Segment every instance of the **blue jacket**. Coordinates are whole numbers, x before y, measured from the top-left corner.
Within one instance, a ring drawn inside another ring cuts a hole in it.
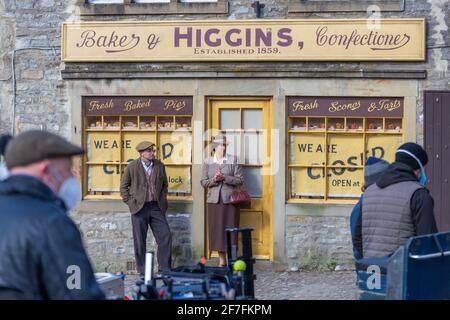
[[[363,196],[361,196],[358,202],[354,207],[351,213],[350,220],[350,226],[351,236],[353,247],[353,253],[355,260],[359,260],[359,259],[363,258],[362,243],[362,228],[361,230],[362,203]]]
[[[16,175],[8,178],[0,183],[0,299],[103,299],[104,295],[96,281],[92,268],[83,246],[79,230],[68,216],[64,204],[49,187],[36,178],[30,176]]]

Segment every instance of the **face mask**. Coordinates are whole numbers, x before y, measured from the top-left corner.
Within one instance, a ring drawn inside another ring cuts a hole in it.
[[[423,171],[421,172],[420,181],[420,185],[421,183],[424,187],[425,186],[427,179],[425,171]]]
[[[81,199],[81,189],[78,180],[74,177],[70,177],[64,181],[58,193],[59,197],[63,200],[68,210],[70,210],[74,208],[78,203]]]
[[[405,153],[407,154],[416,160],[420,167],[421,171],[421,175],[419,181],[420,184],[424,186],[425,186],[427,179],[426,175],[425,170],[421,162],[415,155],[408,151],[406,150],[400,149],[395,152],[397,153]]]
[[[74,208],[81,199],[81,190],[80,185],[78,181],[75,177],[71,177],[65,180],[63,180],[60,174],[56,170],[51,173],[62,183],[62,184],[58,193],[58,196],[62,199],[66,206],[69,211]]]

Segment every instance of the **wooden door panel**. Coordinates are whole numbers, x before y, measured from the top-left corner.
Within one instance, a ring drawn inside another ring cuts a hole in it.
[[[262,244],[263,234],[263,212],[261,211],[241,211],[240,222],[240,226],[243,227],[250,227],[255,229],[255,230],[252,234],[252,240],[253,238],[255,244]]]
[[[261,132],[265,130],[269,131],[269,101],[239,100],[217,100],[210,103],[210,127],[216,134],[220,131],[226,134],[228,139],[231,143],[227,152],[237,156],[243,168],[246,178],[244,184],[246,189],[253,195],[251,205],[241,208],[240,227],[250,227],[254,229],[252,233],[253,253],[256,258],[271,259],[273,242],[271,235],[271,198],[271,177],[266,175],[257,175],[253,169],[260,170],[267,166],[261,160],[264,151],[270,147],[270,135],[262,135]],[[259,144],[263,140],[264,148]],[[259,138],[254,138],[259,134]]]
[[[425,92],[424,99],[425,103],[424,112],[424,133],[425,147],[430,161],[426,167],[427,177],[427,185],[434,200],[434,212],[439,231],[450,231],[450,195],[450,169],[448,164],[450,163],[450,92],[436,91]]]

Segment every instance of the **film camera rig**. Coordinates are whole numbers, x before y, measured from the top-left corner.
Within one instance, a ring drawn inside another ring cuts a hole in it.
[[[186,266],[182,266],[162,272],[160,276],[155,276],[153,271],[154,267],[154,253],[149,251],[146,255],[146,261],[145,278],[136,282],[133,292],[133,298],[137,300],[250,300],[255,299],[254,288],[254,280],[256,280],[254,273],[253,267],[255,260],[252,255],[252,243],[251,236],[252,228],[233,228],[226,230],[226,236],[228,263],[226,267],[214,267],[206,266],[206,262],[204,259],[196,265]],[[237,245],[232,244],[232,236],[237,237],[239,234],[242,244],[242,255],[238,257],[238,249]]]

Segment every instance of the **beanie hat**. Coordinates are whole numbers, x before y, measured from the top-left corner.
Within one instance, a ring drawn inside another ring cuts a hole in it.
[[[388,168],[389,164],[388,162],[382,159],[375,157],[369,157],[366,162],[365,164],[364,171],[364,187],[367,188],[372,184],[376,182],[376,181],[383,172]]]
[[[428,157],[426,151],[419,145],[415,143],[409,142],[402,145],[397,149],[395,157],[396,162],[400,162],[409,166],[414,170],[421,169],[420,165],[416,159],[408,153],[408,152],[412,154],[421,161],[422,166],[425,166],[428,162]],[[400,150],[403,150],[407,152],[402,152]]]

